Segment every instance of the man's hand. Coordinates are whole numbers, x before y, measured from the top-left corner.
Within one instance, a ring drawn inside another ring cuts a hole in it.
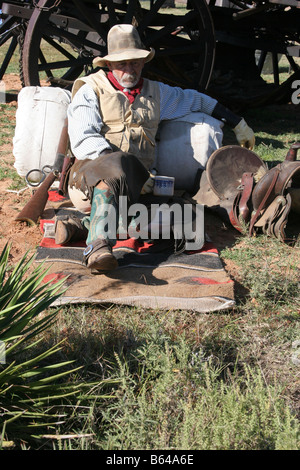
[[[156,170],[153,169],[149,174],[150,175],[148,179],[145,183],[141,191],[141,194],[148,194],[153,192],[154,185],[155,181]]]
[[[242,119],[236,126],[233,130],[235,133],[238,143],[243,147],[245,147],[251,150],[254,147],[255,143],[255,136],[253,131],[247,124],[243,118]]]

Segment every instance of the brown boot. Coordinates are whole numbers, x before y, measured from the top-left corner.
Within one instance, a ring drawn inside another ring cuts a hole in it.
[[[102,239],[97,239],[89,244],[85,249],[83,253],[83,263],[89,268],[93,271],[94,269],[99,273],[105,273],[113,270],[118,267],[118,263],[117,259],[113,256],[111,247],[106,240]]]
[[[55,224],[55,243],[59,245],[63,245],[69,242],[74,242],[84,240],[86,240],[87,235],[89,231],[81,224],[81,220],[75,216],[61,216],[57,218]]]

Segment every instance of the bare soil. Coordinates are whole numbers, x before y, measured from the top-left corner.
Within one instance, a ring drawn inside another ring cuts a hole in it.
[[[15,263],[23,257],[27,250],[30,250],[33,254],[36,247],[41,239],[41,232],[38,225],[33,226],[29,226],[25,223],[15,222],[15,218],[20,212],[29,200],[32,194],[31,189],[27,187],[25,180],[24,183],[24,190],[19,191],[11,190],[13,181],[9,178],[0,181],[0,196],[1,200],[0,209],[0,250],[2,251],[6,243],[11,244],[10,256],[11,262]],[[22,86],[20,80],[19,75],[15,74],[8,74],[3,77],[7,93],[6,100],[7,104],[11,109],[10,115],[13,121],[17,107],[17,94],[20,90]],[[13,143],[11,141],[0,146],[1,161],[10,165],[14,162],[13,151]]]
[[[14,192],[10,192],[9,188],[11,183],[11,180],[0,181],[1,206],[0,211],[0,222],[1,226],[0,231],[0,251],[2,251],[7,242],[11,247],[10,252],[10,261],[14,264],[21,259],[28,250],[32,251],[32,254],[40,241],[42,235],[38,225],[30,226],[23,222],[15,222],[15,219],[26,204],[30,198],[30,194],[29,189],[19,194]]]

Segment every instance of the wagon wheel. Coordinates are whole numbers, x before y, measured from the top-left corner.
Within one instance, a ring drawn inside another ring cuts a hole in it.
[[[43,79],[46,80],[51,84],[58,85],[72,83],[92,62],[93,54],[95,46],[99,54],[103,47],[98,45],[99,36],[92,42],[90,38],[92,31],[91,27],[83,23],[75,18],[71,18],[69,13],[68,8],[64,8],[64,15],[60,15],[56,8],[58,1],[50,0],[39,1],[31,16],[27,29],[22,50],[22,74],[25,86],[30,86],[41,85]],[[69,8],[71,2],[64,2]]]
[[[292,93],[291,84],[300,78],[300,62],[292,56],[299,54],[300,38],[300,10],[295,7],[286,8],[282,0],[270,3],[258,0],[252,9],[246,0],[230,0],[237,7],[225,8],[215,7],[213,0],[208,0],[211,14],[214,22],[216,39],[218,43],[215,64],[215,77],[211,80],[209,92],[231,105],[234,104],[237,108],[254,107],[272,103],[282,103],[290,101]],[[242,75],[238,74],[242,69]],[[221,49],[221,59],[219,54]],[[268,70],[266,67],[268,60]],[[232,73],[230,77],[229,69]]]
[[[0,70],[0,81],[5,73],[14,53],[17,48],[21,38],[24,34],[26,27],[25,23],[23,21],[13,17],[14,16],[7,16],[3,21],[0,26],[0,47],[4,45],[4,44],[8,44],[7,51],[1,65]]]
[[[69,86],[79,75],[93,72],[92,62],[94,57],[107,55],[106,39],[109,28],[117,23],[132,23],[137,27],[145,45],[156,50],[155,59],[145,66],[145,76],[186,88],[205,89],[209,82],[213,66],[215,44],[213,23],[205,0],[188,0],[188,4],[172,10],[165,8],[167,0],[124,0],[106,0],[85,2],[78,0],[59,2],[52,0],[40,0],[33,13],[29,22],[24,42],[22,66],[25,86],[40,85],[43,77],[54,84]]]
[[[258,97],[254,100],[253,105],[259,105],[271,103],[281,103],[290,101],[292,92],[291,87],[294,81],[300,78],[300,62],[295,60],[293,56],[299,54],[300,40],[300,31],[299,27],[300,19],[300,13],[299,9],[295,8],[286,9],[284,5],[280,5],[273,7],[269,5],[269,10],[265,3],[261,8],[266,8],[264,15],[264,20],[260,23],[261,29],[258,30],[258,36],[262,41],[262,49],[258,55],[257,67],[259,73],[264,80],[267,79],[267,86],[269,91]],[[269,59],[269,70],[264,70],[267,60],[265,59]]]

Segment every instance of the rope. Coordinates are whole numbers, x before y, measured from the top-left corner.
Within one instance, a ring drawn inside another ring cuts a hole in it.
[[[49,7],[40,7],[38,3],[40,2],[38,2],[33,0],[33,6],[38,9],[42,11],[48,11],[55,8],[59,6],[61,2],[61,0],[55,0],[53,5]]]

